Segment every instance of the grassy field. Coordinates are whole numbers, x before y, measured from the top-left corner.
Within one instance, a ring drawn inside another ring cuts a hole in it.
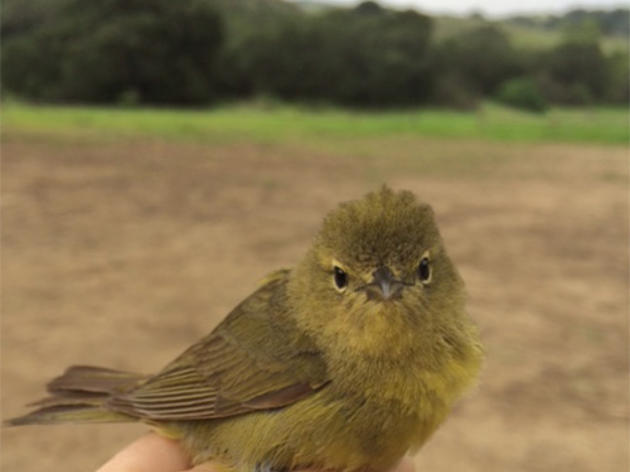
[[[3,128],[8,132],[53,133],[57,135],[140,136],[187,140],[191,139],[212,142],[227,142],[237,140],[252,140],[260,142],[314,141],[327,140],[335,141],[359,138],[420,137],[526,142],[575,142],[609,144],[626,144],[630,137],[627,110],[610,108],[553,109],[544,114],[531,114],[487,103],[476,111],[466,112],[432,109],[375,113],[323,108],[316,110],[284,105],[254,104],[235,105],[207,110],[187,110],[99,108],[36,106],[7,102],[3,107]]]
[[[547,116],[528,115],[489,105],[476,114],[424,111],[378,114],[244,106],[205,111],[134,110],[42,107],[8,104],[3,109],[2,152],[2,256],[1,405],[3,418],[25,413],[25,404],[42,397],[44,383],[71,364],[89,364],[142,372],[155,372],[214,327],[272,269],[294,265],[302,256],[324,215],[341,201],[356,198],[386,182],[396,189],[408,189],[433,206],[448,250],[465,280],[469,294],[468,310],[479,325],[487,356],[479,386],[457,405],[452,415],[416,457],[417,472],[583,472],[628,470],[630,407],[628,403],[628,180],[627,113],[616,110],[552,110]],[[10,471],[93,470],[124,445],[147,430],[144,425],[105,425],[2,428],[0,469]]]

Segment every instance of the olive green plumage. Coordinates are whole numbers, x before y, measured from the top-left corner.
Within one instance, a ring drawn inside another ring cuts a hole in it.
[[[475,380],[483,357],[475,326],[465,312],[463,284],[445,250],[430,207],[417,201],[410,192],[395,192],[385,187],[359,200],[343,204],[327,216],[309,251],[294,269],[272,273],[258,290],[243,301],[210,333],[154,376],[144,376],[85,366],[72,367],[48,385],[51,396],[37,403],[38,410],[9,422],[14,425],[64,422],[145,421],[162,433],[179,439],[197,464],[211,459],[240,472],[250,471],[257,467],[284,469],[303,467],[344,470],[373,469],[382,471],[396,463],[406,451],[418,448],[445,418],[457,397]]]

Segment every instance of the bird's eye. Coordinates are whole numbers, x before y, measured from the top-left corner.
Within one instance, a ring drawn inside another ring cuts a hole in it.
[[[343,291],[347,285],[348,277],[346,273],[342,269],[337,266],[334,266],[333,272],[333,278],[335,286],[339,291]]]
[[[421,282],[426,284],[430,281],[431,277],[431,270],[430,261],[428,257],[423,257],[420,262],[418,269],[418,275]]]

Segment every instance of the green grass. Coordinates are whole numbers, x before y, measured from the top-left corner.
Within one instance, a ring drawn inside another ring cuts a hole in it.
[[[263,106],[252,104],[234,105],[205,110],[182,110],[146,108],[134,109],[98,107],[39,106],[8,102],[4,104],[2,112],[4,133],[22,133],[54,135],[60,137],[157,137],[161,138],[208,141],[227,141],[250,140],[263,142],[337,140],[376,137],[397,137],[420,136],[455,139],[479,139],[496,141],[549,142],[585,142],[626,145],[630,139],[627,110],[610,108],[568,109],[553,109],[542,115],[525,113],[486,102],[478,111],[464,112],[435,109],[424,109],[407,111],[367,112],[338,110],[333,108],[313,109],[285,105]]]

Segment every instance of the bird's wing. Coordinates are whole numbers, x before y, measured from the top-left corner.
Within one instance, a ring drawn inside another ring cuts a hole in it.
[[[232,311],[224,321],[209,335],[191,347],[159,373],[129,391],[114,395],[107,402],[106,408],[140,418],[155,420],[181,420],[221,418],[263,409],[277,408],[290,404],[315,392],[327,383],[325,362],[307,337],[300,336],[288,312],[285,288],[288,274],[284,270],[270,278],[267,283]]]

